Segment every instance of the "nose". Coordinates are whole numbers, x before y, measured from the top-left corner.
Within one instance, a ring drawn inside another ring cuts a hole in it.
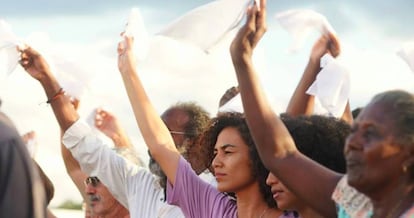
[[[217,168],[221,167],[222,165],[222,161],[219,154],[218,154],[213,158],[212,163],[212,165],[214,169]]]
[[[94,188],[92,184],[86,184],[85,187],[85,192],[88,194],[95,194],[96,192],[95,186]]]
[[[359,151],[363,150],[363,147],[358,137],[359,137],[358,134],[352,133],[346,139],[344,149],[344,154],[346,154],[351,151],[353,150],[356,151],[358,150]]]
[[[266,180],[266,183],[268,186],[272,186],[271,185],[279,183],[279,181],[276,176],[272,175],[274,174],[270,172],[269,173]]]

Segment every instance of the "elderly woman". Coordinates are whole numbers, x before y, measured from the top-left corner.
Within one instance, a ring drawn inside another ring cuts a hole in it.
[[[264,9],[263,4],[260,12],[254,7],[249,15],[246,24],[239,32],[232,44],[231,49],[232,59],[236,72],[247,121],[260,155],[265,166],[297,196],[302,199],[315,210],[325,217],[336,217],[339,212],[346,212],[349,216],[358,217],[370,216],[379,217],[412,217],[414,212],[414,96],[404,91],[389,91],[376,95],[359,115],[354,124],[345,144],[345,157],[347,161],[347,176],[336,173],[318,164],[298,151],[292,138],[282,121],[272,110],[260,86],[258,78],[252,65],[252,52],[266,30],[265,16],[258,16]],[[373,208],[370,213],[368,208],[358,207],[359,211],[352,211],[352,205],[357,205],[359,200],[364,198],[365,194],[372,202]],[[335,189],[335,201],[331,200],[331,196]],[[349,186],[343,179],[348,179]],[[352,187],[360,192],[353,191]]]

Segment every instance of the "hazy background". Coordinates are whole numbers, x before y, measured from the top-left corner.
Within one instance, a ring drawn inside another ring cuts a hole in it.
[[[414,14],[410,13],[414,6],[414,1],[405,0],[385,1],[350,0],[343,2],[322,0],[308,1],[284,1],[268,0],[268,30],[255,54],[255,63],[268,96],[277,111],[283,112],[307,62],[310,49],[318,34],[313,34],[299,52],[292,54],[287,52],[292,39],[288,33],[280,27],[274,17],[276,13],[287,9],[302,8],[313,9],[325,15],[337,32],[341,40],[343,51],[341,59],[350,69],[352,79],[351,108],[363,106],[373,95],[381,91],[398,88],[414,91],[414,75],[407,66],[395,53],[403,43],[413,39],[414,30],[408,22],[414,20]],[[137,127],[119,74],[117,70],[116,47],[131,7],[139,7],[149,33],[154,34],[174,19],[195,7],[210,2],[206,0],[132,1],[125,0],[111,1],[102,1],[94,0],[84,1],[40,0],[36,1],[24,0],[18,2],[1,0],[0,17],[11,24],[15,33],[23,38],[34,32],[44,32],[48,34],[57,51],[73,58],[75,73],[86,71],[84,79],[80,84],[87,84],[87,89],[82,93],[80,113],[86,118],[94,107],[103,106],[117,115],[128,132],[131,139],[141,153],[142,158],[147,161],[146,150]],[[159,66],[155,69],[137,67],[146,89],[159,113],[175,102],[193,100],[205,107],[213,116],[216,112],[218,100],[227,88],[237,84],[228,53],[228,44],[224,43],[214,54],[207,57],[189,48],[182,48],[174,44],[164,44],[160,42],[153,48],[162,51],[155,59],[147,60],[142,66]],[[80,201],[81,197],[67,175],[60,155],[58,126],[50,107],[40,103],[45,101],[46,97],[40,85],[25,73],[20,67],[11,76],[0,75],[0,97],[3,102],[1,109],[9,115],[21,133],[33,130],[37,133],[38,147],[35,158],[55,184],[55,197],[51,204],[55,206],[68,199]]]

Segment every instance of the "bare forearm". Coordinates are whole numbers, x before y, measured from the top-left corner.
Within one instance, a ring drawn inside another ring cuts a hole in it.
[[[320,64],[318,60],[309,59],[309,61],[302,76],[300,81],[297,86],[290,100],[286,111],[289,115],[296,116],[304,114],[308,115],[313,113],[314,100],[314,96],[306,94],[307,90],[316,79],[317,74],[320,70]]]
[[[130,71],[121,73],[128,96],[134,112],[136,120],[146,144],[154,158],[160,165],[170,181],[174,184],[175,180],[175,175],[178,164],[179,154],[175,146],[169,131],[151,103],[135,71]]]
[[[66,131],[79,117],[77,113],[70,102],[69,97],[62,95],[51,101],[50,105],[51,105],[56,118],[60,127],[62,131]],[[48,99],[52,99],[59,91],[61,87],[55,78],[49,73],[49,76],[42,79],[40,82],[45,92]]]
[[[118,132],[118,133],[113,135],[111,138],[115,146],[115,147],[120,148],[128,147],[132,147],[132,145],[130,141],[124,132]]]
[[[275,155],[280,156],[286,155],[288,151],[297,150],[289,144],[293,144],[293,143],[287,130],[277,115],[273,111],[267,100],[254,69],[251,60],[241,59],[233,61],[235,67],[244,109],[249,127],[263,161],[267,163],[267,160],[273,160]]]

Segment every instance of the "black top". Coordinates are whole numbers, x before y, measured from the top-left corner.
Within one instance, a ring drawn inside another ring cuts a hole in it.
[[[0,217],[5,218],[31,218],[46,217],[46,206],[43,188],[38,173],[33,164],[26,147],[12,122],[8,118],[4,113],[0,112]]]

